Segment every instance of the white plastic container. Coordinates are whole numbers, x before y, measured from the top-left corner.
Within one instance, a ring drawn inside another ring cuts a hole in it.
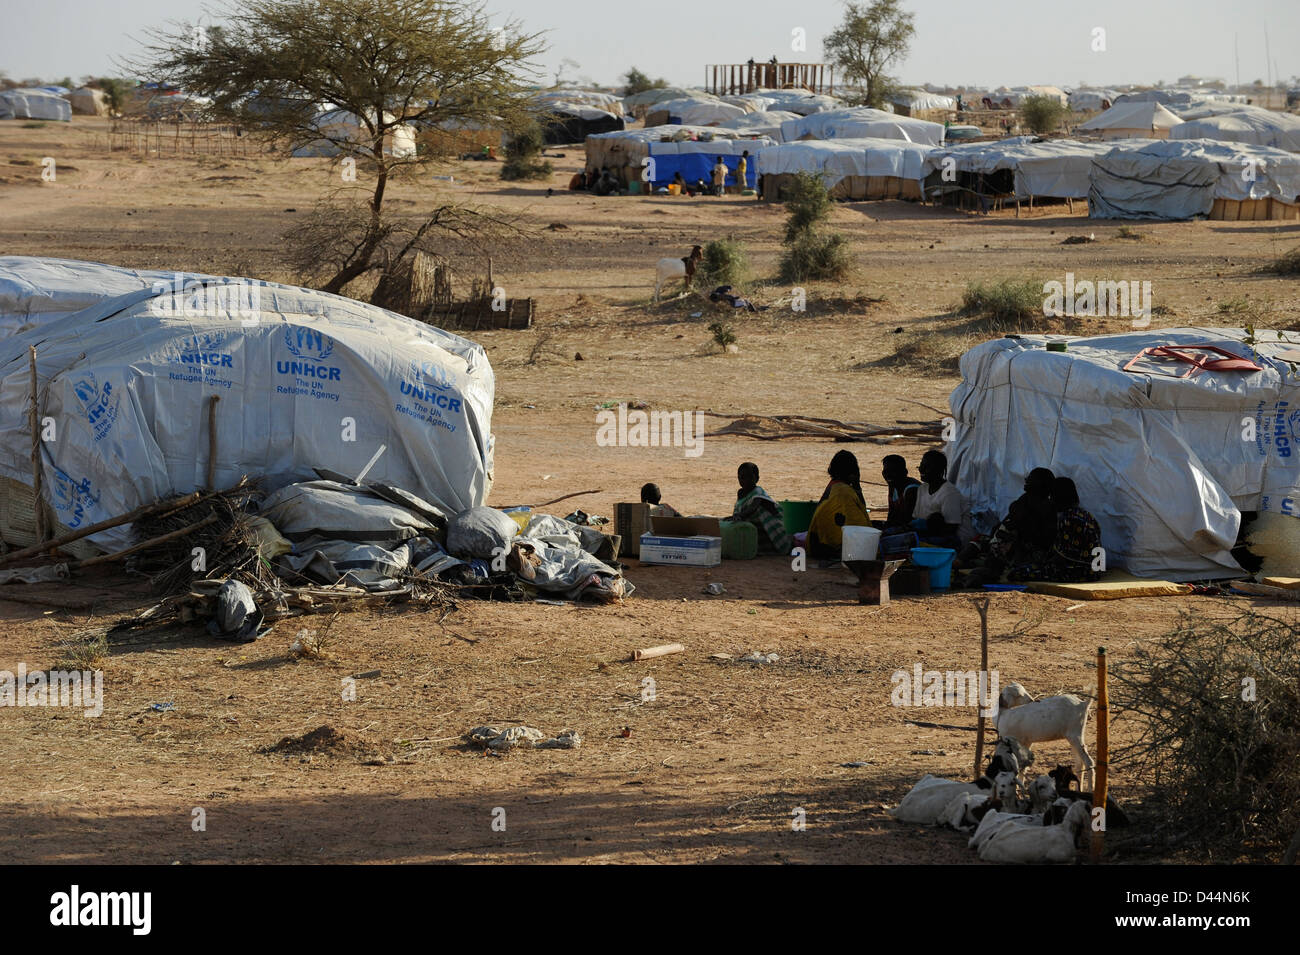
[[[882,533],[879,529],[865,526],[847,525],[842,528],[842,548],[841,561],[872,561],[877,559],[878,548]]]

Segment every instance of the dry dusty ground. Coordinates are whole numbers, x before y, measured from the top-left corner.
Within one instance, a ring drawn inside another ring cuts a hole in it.
[[[637,595],[613,608],[465,603],[450,617],[374,611],[343,615],[332,625],[329,661],[294,662],[285,653],[298,628],[283,623],[259,643],[235,648],[180,627],[115,642],[105,660],[106,710],[98,720],[60,710],[0,710],[0,848],[9,861],[158,862],[176,861],[975,862],[960,836],[894,824],[884,813],[923,772],[959,777],[971,770],[973,732],[914,727],[906,719],[969,725],[970,710],[903,710],[889,705],[891,672],[918,662],[938,670],[978,668],[978,619],[965,595],[898,598],[887,608],[860,607],[844,570],[797,573],[774,557],[705,572],[629,565]],[[567,503],[604,515],[652,479],[684,513],[728,512],[739,461],[758,460],[764,485],[778,497],[817,497],[834,446],[826,442],[707,438],[704,453],[596,447],[594,407],[605,400],[642,400],[657,408],[804,414],[885,423],[935,417],[957,378],[890,359],[903,343],[920,343],[940,360],[980,337],[953,312],[965,284],[973,279],[1093,277],[1151,279],[1164,323],[1213,323],[1220,302],[1249,299],[1265,324],[1292,325],[1300,315],[1296,283],[1254,273],[1260,264],[1300,241],[1297,224],[1145,224],[1137,241],[1061,208],[980,218],[898,202],[840,204],[833,224],[851,237],[859,273],[845,285],[810,287],[807,314],[780,308],[734,320],[740,353],[722,354],[704,328],[715,314],[697,297],[650,306],[654,259],[724,234],[746,242],[760,279],[775,272],[781,210],[748,200],[599,199],[562,192],[581,151],[567,148],[551,183],[502,187],[489,164],[453,164],[454,183],[401,184],[392,195],[413,210],[448,194],[514,210],[537,234],[493,247],[497,279],[511,296],[537,297],[541,316],[533,331],[480,333],[498,374],[496,483],[491,504],[537,503],[572,491],[601,490]],[[0,251],[288,280],[281,237],[338,179],[329,160],[154,158],[107,153],[104,122],[79,118],[72,126],[0,124]],[[1038,692],[1090,690],[1099,643],[1119,661],[1183,613],[1227,613],[1246,602],[1186,597],[1072,605],[1058,598],[1003,593],[992,600],[990,666]],[[149,603],[148,595],[108,576],[76,588],[27,588],[0,595],[0,670],[53,665],[71,634]],[[514,722],[583,734],[581,749],[520,752],[496,759],[462,749],[458,736],[477,724]],[[313,754],[264,754],[261,749],[325,724],[344,734],[337,748]],[[917,459],[923,445],[855,446],[869,478],[889,450]],[[638,664],[619,662],[633,648],[680,640],[688,652]],[[781,661],[767,666],[711,661],[710,654],[776,651]],[[464,282],[482,269],[482,253],[448,244]],[[347,704],[340,697],[341,678],[376,669]],[[1122,799],[1139,795],[1121,762],[1111,777]],[[758,281],[755,300],[778,303],[790,290]],[[1044,745],[1039,763],[1069,759],[1065,745]],[[57,159],[57,182],[39,182],[42,157]],[[207,832],[191,830],[193,808],[206,810]],[[1091,233],[1095,244],[1061,245],[1065,236]],[[1083,330],[1122,329],[1118,320],[1086,323]],[[655,679],[656,699],[642,700],[643,678]],[[491,828],[495,808],[505,809],[506,831]],[[807,829],[792,831],[794,810],[806,811]],[[710,580],[725,584],[723,597],[701,593]],[[1132,738],[1121,713],[1113,736]]]

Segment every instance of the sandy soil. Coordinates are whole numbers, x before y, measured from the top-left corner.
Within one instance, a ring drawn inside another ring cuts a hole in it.
[[[896,598],[888,608],[861,607],[845,570],[792,573],[788,561],[770,558],[703,571],[628,565],[638,593],[619,607],[463,604],[451,617],[365,610],[334,622],[326,661],[292,661],[286,651],[299,627],[284,622],[259,643],[234,648],[180,626],[116,641],[105,659],[105,714],[95,720],[67,710],[0,709],[0,845],[10,861],[975,862],[959,835],[894,824],[885,813],[922,773],[969,774],[974,732],[916,727],[905,720],[973,725],[971,710],[890,707],[891,674],[896,668],[977,669],[979,621],[966,595]],[[453,183],[401,184],[392,195],[413,210],[448,195],[512,210],[536,233],[480,252],[451,242],[446,249],[466,287],[489,251],[506,292],[539,300],[535,329],[478,333],[498,372],[496,505],[535,504],[570,492],[600,489],[566,504],[604,515],[652,479],[684,513],[728,512],[739,461],[759,461],[764,486],[782,499],[818,496],[831,443],[711,437],[695,459],[676,449],[597,448],[594,407],[607,400],[643,400],[655,408],[814,415],[882,423],[933,418],[957,382],[890,359],[901,344],[934,334],[950,350],[979,340],[953,310],[969,280],[1075,275],[1150,279],[1167,324],[1220,323],[1219,303],[1249,297],[1274,326],[1300,318],[1298,286],[1254,270],[1300,240],[1296,223],[1143,224],[1140,241],[1060,207],[981,218],[899,202],[839,204],[833,224],[851,238],[859,270],[850,283],[810,287],[806,314],[783,307],[733,320],[740,352],[721,353],[704,328],[717,314],[699,297],[649,304],[655,259],[724,234],[745,242],[760,280],[775,271],[782,210],[749,200],[595,199],[562,191],[582,152],[568,147],[548,185],[502,186],[492,164],[452,163]],[[280,236],[338,181],[329,160],[154,158],[108,153],[105,122],[80,118],[69,126],[0,124],[0,251],[290,280]],[[1119,660],[1185,613],[1227,612],[1242,602],[1189,597],[1090,603],[1003,593],[992,600],[990,666],[1037,692],[1090,690],[1097,645]],[[76,587],[34,587],[0,594],[0,670],[53,665],[74,633],[148,605],[145,591],[105,576]],[[581,732],[582,748],[486,756],[460,746],[462,732],[491,721]],[[326,724],[344,735],[335,749],[302,755],[261,750]],[[890,450],[917,460],[923,444],[855,445],[869,479]],[[620,662],[633,648],[680,640],[686,653],[641,663]],[[774,650],[781,660],[763,667],[710,656]],[[342,678],[376,669],[381,675],[356,681],[356,702],[341,700]],[[789,290],[759,280],[755,300],[779,303]],[[1119,763],[1112,773],[1120,797],[1141,795]],[[1062,744],[1039,747],[1039,765],[1070,759]],[[40,183],[42,157],[56,157],[58,180]],[[1096,243],[1062,246],[1065,236],[1093,233]],[[192,830],[193,809],[206,811],[206,832]],[[722,597],[701,593],[712,580],[725,584]],[[1125,327],[1117,320],[1092,322],[1087,330]],[[1132,738],[1121,713],[1112,736]],[[492,828],[496,808],[505,810],[505,832]],[[655,699],[643,700],[644,678],[654,678]],[[800,808],[807,829],[791,829]]]

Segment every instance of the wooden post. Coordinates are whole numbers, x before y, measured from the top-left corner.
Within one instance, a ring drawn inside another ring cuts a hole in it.
[[[41,463],[41,435],[39,413],[39,397],[36,352],[35,346],[29,346],[29,356],[31,403],[29,414],[29,426],[31,433],[31,461],[33,472],[33,491],[37,541],[42,542],[48,540],[49,535],[43,498],[43,475]]]
[[[216,406],[219,400],[219,396],[213,395],[208,398],[208,455],[206,479],[206,490],[211,491],[216,490],[214,485],[217,450],[216,417]]]
[[[1099,646],[1097,656],[1097,705],[1096,726],[1097,740],[1096,745],[1097,753],[1093,802],[1093,808],[1101,807],[1103,811],[1101,828],[1092,832],[1091,845],[1091,857],[1093,862],[1101,862],[1104,847],[1105,825],[1105,808],[1107,800],[1108,782],[1108,701],[1106,648]]]
[[[987,621],[990,599],[987,595],[972,601],[980,617],[981,625],[981,673],[985,686],[987,686],[988,660],[988,625]],[[985,720],[984,711],[984,700],[978,700],[979,712],[973,778],[978,779],[982,774]]]

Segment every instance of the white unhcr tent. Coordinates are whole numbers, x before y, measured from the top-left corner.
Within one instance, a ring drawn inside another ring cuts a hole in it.
[[[1278,356],[1296,347],[1258,329],[1254,349],[1243,343],[1244,332],[1236,329],[1182,328],[1069,340],[1067,352],[1046,352],[1044,336],[996,339],[973,348],[960,359],[962,381],[951,397],[957,439],[949,448],[949,476],[966,498],[976,530],[989,532],[1019,494],[1024,477],[1036,466],[1075,480],[1082,504],[1099,521],[1108,566],[1121,566],[1135,575],[1179,581],[1243,575],[1229,552],[1236,542],[1243,510],[1290,520],[1300,483],[1300,455],[1294,453],[1300,432],[1300,384],[1292,365]],[[1145,348],[1162,344],[1213,344],[1261,364],[1262,372],[1208,371],[1183,379],[1189,365],[1144,361],[1130,373],[1121,367]],[[1254,423],[1254,439],[1243,441],[1243,419]]]
[[[719,124],[718,128],[733,130],[746,135],[761,135],[769,137],[777,142],[781,142],[782,125],[788,121],[798,119],[798,115],[791,112],[773,110],[767,111],[750,112]]]
[[[954,144],[928,153],[923,161],[923,177],[927,182],[927,190],[933,188],[941,192],[948,186],[973,188],[969,180],[985,177],[988,194],[1002,194],[1015,199],[1027,199],[1032,196],[1066,199],[1085,198],[1089,191],[1091,169],[1094,158],[1110,150],[1111,144],[1065,140],[1036,140],[1032,137],[1015,137],[997,141]],[[942,175],[945,167],[952,169],[958,179],[946,181]]]
[[[35,345],[41,387],[39,414],[53,419],[60,440],[42,443],[40,463],[47,500],[58,524],[74,529],[126,513],[140,505],[205,486],[209,462],[208,400],[216,396],[214,485],[227,488],[246,474],[265,479],[267,490],[314,477],[313,467],[356,476],[383,447],[367,477],[409,490],[451,514],[482,504],[490,488],[493,456],[492,419],[494,375],[481,346],[420,322],[350,299],[306,289],[261,282],[182,276],[181,289],[152,287],[105,297],[88,308],[0,340],[0,495],[8,501],[32,486],[28,348]],[[4,277],[33,285],[33,294],[57,300],[57,290],[41,291],[42,260],[5,260]],[[119,528],[89,538],[104,548],[127,543],[129,529]],[[103,267],[87,264],[85,286],[95,292]]]
[[[1172,129],[1182,124],[1183,120],[1160,103],[1149,101],[1137,101],[1118,104],[1079,126],[1077,131],[1095,134],[1104,139],[1142,138],[1165,139],[1173,136]]]
[[[778,199],[783,185],[797,172],[811,172],[820,175],[832,197],[850,199],[921,198],[920,185],[925,158],[934,151],[934,147],[898,140],[865,138],[803,141],[768,147],[758,152],[757,169],[765,199]]]
[[[153,270],[135,270],[102,264],[63,259],[16,256],[0,256],[0,341],[28,328],[39,327],[64,318],[98,303],[105,298],[149,288],[156,282],[173,283],[177,274]]]
[[[841,105],[840,101],[832,96],[814,93],[803,89],[776,89],[758,88],[748,95],[758,96],[771,101],[768,109],[792,112],[802,116],[838,109]]]
[[[1201,115],[1186,122],[1170,133],[1171,139],[1203,139],[1271,147],[1300,153],[1300,116],[1254,108],[1245,108],[1230,112],[1218,112],[1214,115]]]
[[[72,105],[60,95],[44,90],[19,88],[0,92],[0,118],[64,121],[71,121]]]
[[[1207,216],[1237,219],[1241,215],[1213,215],[1216,205],[1262,200],[1280,204],[1276,214],[1270,212],[1259,218],[1287,218],[1286,209],[1300,201],[1300,155],[1268,147],[1221,143],[1208,140],[1170,140],[1142,144],[1124,143],[1096,157],[1090,170],[1089,201],[1090,215],[1095,218],[1179,220]]]
[[[945,130],[942,124],[900,116],[869,108],[853,108],[814,113],[798,120],[786,122],[782,127],[782,139],[787,143],[803,139],[815,140],[877,138],[902,140],[933,146],[942,145]]]
[[[318,114],[312,124],[322,138],[294,149],[292,153],[293,157],[330,157],[340,155],[348,145],[362,145],[368,142],[369,134],[357,115],[341,109],[329,109]],[[392,129],[384,145],[385,153],[396,158],[409,158],[416,154],[415,128],[407,124],[402,124]],[[385,121],[390,122],[395,118],[392,114],[386,114]]]
[[[745,115],[746,109],[714,99],[684,98],[655,103],[649,110],[646,117],[646,126],[672,124],[698,126],[715,125]]]

